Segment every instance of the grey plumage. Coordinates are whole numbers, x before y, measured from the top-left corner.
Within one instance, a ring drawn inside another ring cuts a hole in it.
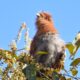
[[[56,64],[54,63],[59,59],[60,60],[64,60],[65,54],[65,43],[59,36],[59,34],[51,33],[49,32],[45,34],[38,37],[37,36],[37,41],[35,46],[36,48],[35,52],[34,57],[36,60],[36,61],[41,63],[45,65],[46,66],[50,65],[51,67],[52,64]],[[40,51],[44,51],[48,53],[46,54],[35,54]]]

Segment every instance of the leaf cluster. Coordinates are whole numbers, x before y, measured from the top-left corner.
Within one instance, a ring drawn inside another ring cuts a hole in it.
[[[67,43],[66,45],[66,49],[68,49],[70,56],[69,58],[68,58],[70,62],[69,69],[70,70],[65,69],[65,65],[63,68],[61,72],[60,73],[58,69],[48,68],[50,67],[45,67],[41,64],[37,62],[36,61],[29,53],[29,48],[30,42],[29,33],[26,27],[26,25],[24,22],[19,30],[16,40],[14,40],[10,45],[10,49],[12,50],[8,50],[0,49],[0,79],[2,80],[6,80],[4,79],[9,80],[80,80],[79,72],[80,64],[80,56],[78,57],[76,57],[77,53],[77,51],[80,47],[80,33],[77,34],[73,42]],[[20,39],[21,37],[22,30],[26,30],[25,34],[24,38],[25,36],[25,47],[21,49],[18,49],[17,47],[17,43]],[[40,55],[47,54],[46,52],[39,52],[36,54]],[[20,54],[17,54],[18,53]]]

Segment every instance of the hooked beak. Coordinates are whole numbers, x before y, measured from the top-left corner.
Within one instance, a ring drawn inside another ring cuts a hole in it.
[[[40,13],[37,13],[36,16],[39,17],[40,17]]]

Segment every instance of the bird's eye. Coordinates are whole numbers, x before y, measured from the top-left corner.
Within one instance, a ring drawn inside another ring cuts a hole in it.
[[[50,18],[49,17],[45,17],[46,20],[50,21]]]

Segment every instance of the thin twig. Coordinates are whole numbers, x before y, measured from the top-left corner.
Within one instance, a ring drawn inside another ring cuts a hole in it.
[[[45,77],[46,79],[51,80],[50,78],[43,73],[39,71],[39,73]]]
[[[20,49],[16,50],[16,51],[20,51],[26,49],[24,48]]]
[[[64,74],[62,75],[67,76],[77,80],[80,80],[80,78],[79,77],[75,77],[68,74]]]

